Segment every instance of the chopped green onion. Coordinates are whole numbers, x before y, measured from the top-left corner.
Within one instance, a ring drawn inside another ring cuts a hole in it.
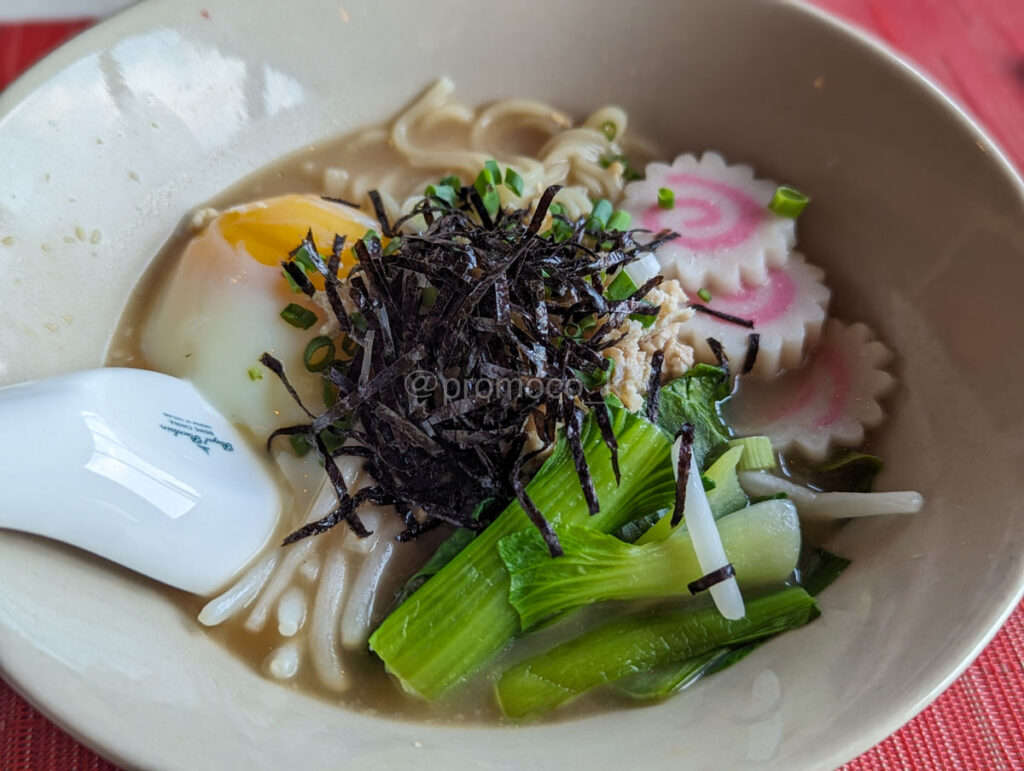
[[[299,457],[303,457],[311,451],[312,447],[305,435],[300,434],[296,434],[289,437],[293,452]]]
[[[434,186],[436,185],[428,185],[425,191],[426,198],[436,198],[442,200],[451,207],[455,206],[456,200],[456,190],[450,186],[444,185]]]
[[[308,343],[303,354],[303,359],[306,369],[311,372],[322,372],[335,361],[335,346],[332,340],[325,336],[316,336]]]
[[[347,439],[346,435],[337,433],[329,428],[321,432],[319,436],[329,454],[332,454],[343,446]],[[340,421],[336,421],[332,426],[342,431],[347,431],[349,426],[345,423]]]
[[[608,364],[607,369],[601,370],[600,368],[592,373],[585,373],[581,371],[575,371],[580,380],[588,390],[596,390],[603,387],[610,381],[615,369],[615,360],[605,355]]]
[[[294,303],[290,303],[280,314],[281,318],[292,326],[305,330],[309,328],[318,321],[318,317],[314,312]]]
[[[629,319],[639,322],[644,329],[648,329],[654,325],[658,318],[658,314],[630,314]],[[642,299],[641,302],[650,305],[654,304]]]
[[[701,288],[697,293],[698,297],[705,302],[710,302],[712,298],[711,293],[705,288]]]
[[[440,180],[439,184],[443,186],[447,186],[452,188],[457,191],[461,190],[462,186],[461,179],[455,175],[451,175],[445,177]]]
[[[670,209],[674,208],[675,202],[675,194],[671,189],[663,187],[657,191],[657,205],[663,209]]]
[[[293,261],[301,267],[306,274],[313,274],[318,272],[313,262],[310,250],[305,242],[292,255]]]
[[[609,141],[614,140],[617,134],[617,127],[615,123],[609,120],[604,122],[601,127],[601,131]]]
[[[620,270],[606,289],[605,294],[608,299],[615,301],[627,299],[640,288],[629,274],[624,270]]]
[[[378,232],[373,229],[369,229],[364,235],[361,240],[369,247],[374,240],[380,241],[380,236]]]
[[[251,381],[259,381],[263,379],[263,374],[259,367],[254,366],[247,369],[248,376]]]
[[[592,314],[586,316],[579,320],[579,326],[584,331],[589,331],[595,328],[597,324],[596,317]]]
[[[390,256],[396,253],[401,248],[402,242],[401,237],[392,238],[382,252],[386,256]]]
[[[425,308],[430,308],[435,305],[439,295],[439,290],[433,286],[427,286],[422,290],[421,297],[421,305]]]
[[[602,199],[594,203],[593,208],[586,224],[586,228],[588,232],[597,232],[605,229],[608,221],[613,212],[613,207],[610,201],[606,199]]]
[[[329,408],[333,406],[337,398],[337,390],[326,377],[324,378],[322,388],[322,400],[325,407]]]
[[[565,209],[563,205],[559,203],[555,202],[549,206],[549,211],[551,215],[565,215]]]
[[[751,471],[776,468],[777,463],[771,441],[767,436],[752,436],[730,440],[728,444],[732,447],[743,447],[743,453],[736,468],[740,471]]]
[[[481,199],[488,214],[492,217],[496,216],[500,207],[500,198],[494,186],[495,182],[494,176],[491,170],[485,167],[478,175],[474,183],[474,187]]]
[[[620,210],[616,210],[608,220],[606,228],[609,231],[617,231],[622,232],[626,230],[631,223],[631,215],[627,212]]]
[[[364,316],[360,312],[356,311],[350,315],[350,321],[359,333],[365,333],[368,328],[367,322]]]
[[[524,181],[520,174],[510,167],[505,170],[505,177],[504,182],[506,187],[510,190],[517,196],[522,196],[524,189]]]
[[[768,207],[773,213],[786,218],[795,219],[803,212],[810,200],[808,196],[791,187],[781,186],[776,189]]]
[[[553,236],[556,242],[563,242],[568,240],[573,236],[574,230],[573,226],[561,220],[554,220],[551,230]]]
[[[344,354],[350,358],[352,358],[359,349],[359,345],[356,341],[349,337],[345,337],[342,341],[341,345],[341,349]]]
[[[501,184],[502,180],[502,175],[499,167],[496,161],[492,160],[487,160],[484,165],[485,167],[490,173],[494,184]]]

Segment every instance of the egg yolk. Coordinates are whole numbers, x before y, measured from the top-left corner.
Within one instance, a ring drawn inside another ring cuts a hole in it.
[[[262,264],[278,267],[311,231],[319,253],[326,260],[330,255],[336,235],[345,236],[348,248],[343,251],[339,276],[345,276],[354,263],[351,246],[371,229],[370,221],[358,211],[314,196],[287,195],[223,212],[214,223],[224,240],[236,250],[243,251]],[[314,273],[310,278],[316,289],[323,289],[323,277]]]

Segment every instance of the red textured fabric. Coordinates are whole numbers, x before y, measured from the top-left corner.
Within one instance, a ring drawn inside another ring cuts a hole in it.
[[[873,32],[914,61],[961,101],[991,132],[1020,168],[1024,168],[1024,0],[816,0],[817,4]],[[892,771],[899,769],[927,771],[1024,769],[1024,608],[1020,608],[967,672],[930,707],[881,744],[844,766],[842,771]],[[54,769],[81,771],[112,771],[116,767],[80,746],[0,681],[0,771],[38,771]],[[68,23],[0,26],[0,89],[48,50],[86,26],[88,22],[72,21]]]
[[[92,20],[68,20],[66,21],[10,25],[0,24],[0,90],[45,54],[71,37],[92,24]]]

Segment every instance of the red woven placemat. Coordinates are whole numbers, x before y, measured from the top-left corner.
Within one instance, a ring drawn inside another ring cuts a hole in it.
[[[1017,164],[1024,169],[1024,0],[816,0],[817,4],[843,16],[883,38],[923,68],[961,101],[989,130]],[[931,706],[895,734],[842,769],[846,771],[909,769],[926,771],[1024,769],[1024,608],[1020,608],[967,672]],[[115,767],[82,746],[46,719],[0,681],[0,770],[73,769],[77,771],[112,771]],[[0,88],[58,43],[88,25],[84,20],[58,23],[0,26]]]

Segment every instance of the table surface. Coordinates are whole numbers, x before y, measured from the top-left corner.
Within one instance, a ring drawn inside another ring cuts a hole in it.
[[[1019,168],[1024,169],[1024,0],[815,0],[819,5],[875,34],[923,69],[983,123]],[[844,771],[891,769],[1024,769],[1024,607],[1020,607],[973,665],[936,702],[887,740],[845,766]],[[0,681],[0,770],[37,769],[109,770],[115,767],[69,737]],[[0,8],[0,88],[46,52],[93,22],[89,20],[50,20],[38,23],[3,23]]]

